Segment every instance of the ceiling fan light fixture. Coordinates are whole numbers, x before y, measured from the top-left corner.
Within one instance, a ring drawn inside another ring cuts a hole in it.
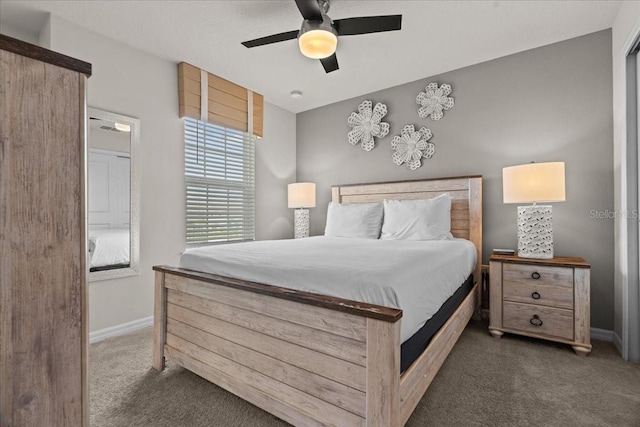
[[[334,21],[327,15],[330,7],[330,0],[294,0],[303,20],[300,31],[292,30],[242,42],[245,47],[249,48],[287,41],[297,38],[300,52],[305,56],[312,59],[318,59],[327,74],[339,69],[338,60],[336,52],[338,37],[400,30],[402,25],[402,15],[363,16],[339,19]]]
[[[131,126],[129,125],[124,124],[116,122],[115,123],[115,129],[122,132],[130,132],[131,130]]]
[[[305,20],[300,31],[298,40],[301,53],[307,57],[314,59],[321,59],[329,57],[335,53],[338,40],[337,33],[333,27],[330,19],[325,14],[322,21],[313,21]]]

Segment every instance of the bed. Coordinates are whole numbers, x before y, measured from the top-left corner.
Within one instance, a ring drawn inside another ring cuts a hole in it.
[[[89,240],[88,244],[89,254],[89,267],[91,272],[130,267],[129,253],[130,239],[129,228],[125,229],[93,229],[89,230]]]
[[[405,369],[401,371],[401,326],[403,311],[397,308],[268,284],[178,267],[156,266],[153,367],[159,371],[165,368],[165,357],[284,420],[295,425],[378,426],[401,426],[405,424],[479,304],[478,284],[472,281],[471,290],[435,334],[424,351]],[[447,192],[452,198],[451,231],[454,236],[473,242],[476,251],[474,277],[480,277],[482,238],[482,179],[478,175],[454,178],[337,186],[332,188],[332,201],[345,204],[408,199],[430,199]]]

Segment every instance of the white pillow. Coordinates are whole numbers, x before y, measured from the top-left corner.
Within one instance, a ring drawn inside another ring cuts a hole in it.
[[[447,193],[428,200],[384,200],[384,220],[380,239],[413,240],[448,240],[453,238],[450,232],[451,224],[450,218],[451,198]]]
[[[383,208],[382,203],[339,204],[339,203],[330,202],[328,207],[325,236],[376,239],[379,238],[382,224]]]

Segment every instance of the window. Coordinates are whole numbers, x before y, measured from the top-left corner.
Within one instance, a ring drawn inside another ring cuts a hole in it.
[[[191,245],[255,240],[255,137],[244,132],[185,117],[185,175],[186,197],[186,244]]]

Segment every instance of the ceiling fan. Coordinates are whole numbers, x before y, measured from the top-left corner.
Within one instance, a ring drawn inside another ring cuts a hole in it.
[[[298,38],[300,50],[305,56],[315,59],[319,59],[327,74],[340,68],[335,54],[338,36],[354,35],[401,30],[402,15],[371,16],[340,19],[334,21],[327,15],[330,5],[330,0],[295,0],[297,6],[304,19],[300,29],[276,34],[248,41],[242,42],[245,47],[251,48]]]

